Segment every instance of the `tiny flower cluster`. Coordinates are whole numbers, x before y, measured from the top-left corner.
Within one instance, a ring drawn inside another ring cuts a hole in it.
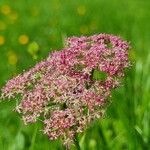
[[[8,81],[6,85],[2,89],[2,98],[11,98],[20,97],[21,100],[19,104],[16,108],[17,112],[22,114],[22,118],[25,124],[36,122],[38,118],[43,119],[44,129],[44,133],[48,135],[51,140],[61,137],[66,145],[70,145],[72,142],[75,134],[84,130],[85,130],[92,120],[102,117],[105,110],[108,99],[111,95],[111,90],[119,86],[120,84],[120,77],[124,76],[124,69],[129,67],[130,63],[128,59],[128,53],[129,45],[127,42],[116,36],[107,34],[99,34],[99,35],[76,37],[67,38],[65,48],[59,51],[56,51],[50,54],[47,59],[39,63],[29,70],[19,75]]]

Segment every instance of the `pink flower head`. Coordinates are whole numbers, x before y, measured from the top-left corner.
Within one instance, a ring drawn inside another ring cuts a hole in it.
[[[36,122],[39,117],[43,119],[44,129],[44,133],[48,135],[51,141],[60,137],[64,140],[64,144],[69,145],[73,140],[74,135],[79,132],[83,132],[91,122],[94,119],[102,117],[105,110],[105,106],[109,97],[111,96],[111,90],[120,86],[120,77],[124,76],[124,69],[129,67],[130,63],[128,59],[128,49],[130,48],[128,43],[119,37],[107,34],[100,34],[87,37],[86,36],[80,37],[72,37],[67,39],[65,48],[59,51],[51,53],[46,60],[39,63],[29,70],[8,81],[6,85],[2,89],[2,98],[13,98],[19,95],[21,99],[19,104],[16,108],[17,112],[22,114],[22,119],[26,124]]]

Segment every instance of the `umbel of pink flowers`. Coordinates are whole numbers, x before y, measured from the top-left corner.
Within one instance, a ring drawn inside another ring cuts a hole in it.
[[[120,85],[120,79],[124,74],[124,70],[130,66],[130,63],[128,59],[128,53],[129,45],[127,42],[116,36],[107,34],[99,34],[99,35],[76,37],[67,38],[65,48],[59,51],[56,51],[50,54],[47,59],[42,61],[29,70],[19,75],[8,81],[6,85],[2,89],[1,97],[4,99],[8,98],[9,99],[20,98],[20,103],[16,108],[16,112],[20,113],[25,124],[34,123],[41,119],[44,125],[44,134],[48,135],[50,140],[54,140],[58,138],[62,139],[64,144],[68,146],[72,144],[74,137],[76,133],[83,132],[92,121],[103,116],[112,90]]]

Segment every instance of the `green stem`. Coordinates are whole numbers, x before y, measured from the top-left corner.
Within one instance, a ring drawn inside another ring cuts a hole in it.
[[[99,125],[98,132],[99,130],[99,134],[102,140],[104,148],[103,146],[103,148],[106,150],[108,150],[109,149],[107,141],[102,130],[100,126]]]
[[[77,150],[81,150],[78,140],[78,138],[76,134],[74,137],[74,142],[77,149]]]
[[[33,150],[34,148],[35,141],[38,127],[38,126],[37,124],[34,130],[34,134],[33,132],[32,138],[31,145],[29,150]]]

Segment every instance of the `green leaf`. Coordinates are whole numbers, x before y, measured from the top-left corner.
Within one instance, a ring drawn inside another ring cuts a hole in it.
[[[95,80],[105,80],[107,76],[108,75],[104,72],[97,70],[99,69],[94,69],[92,75],[92,79]]]

